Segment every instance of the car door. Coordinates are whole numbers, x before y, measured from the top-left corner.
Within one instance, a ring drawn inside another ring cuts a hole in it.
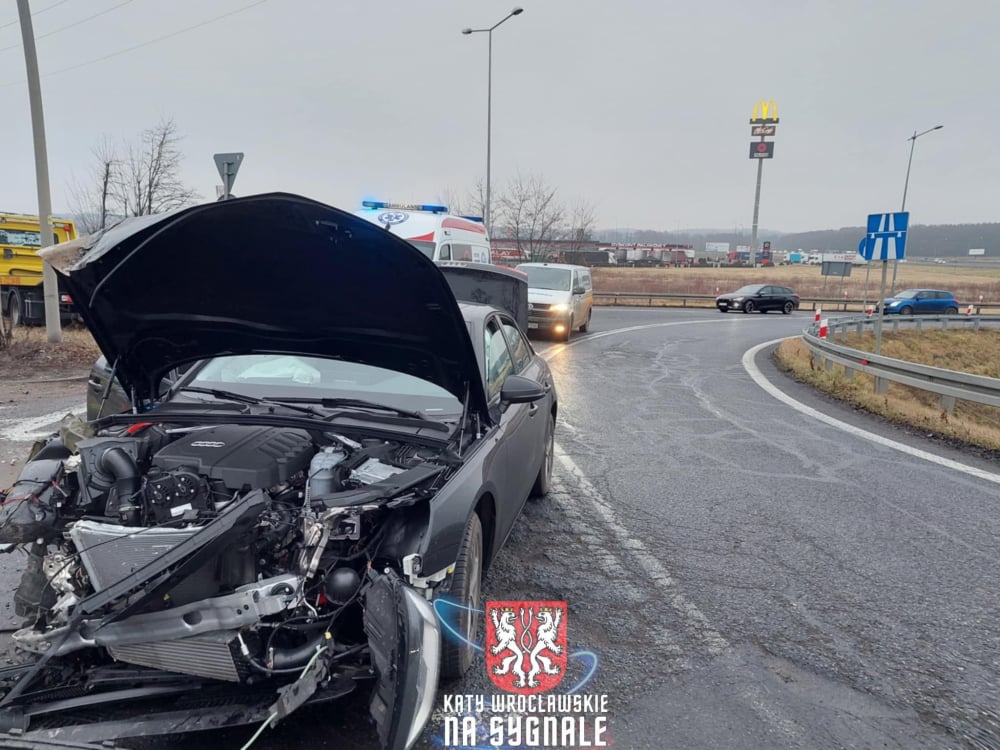
[[[581,321],[586,321],[592,307],[593,302],[591,270],[582,270],[580,273],[580,279],[581,285],[585,291],[583,295],[581,295],[582,299],[581,312],[582,312]]]
[[[928,313],[933,312],[933,292],[922,291],[915,294],[914,305],[914,313]]]
[[[764,312],[774,308],[774,286],[763,286],[758,293],[755,303],[759,311]]]
[[[514,362],[514,373],[538,382],[549,393],[548,397],[540,401],[521,406],[526,406],[527,419],[520,422],[516,439],[519,445],[511,447],[512,466],[522,466],[527,469],[524,473],[526,483],[522,487],[525,498],[529,493],[544,457],[548,424],[548,416],[551,412],[552,392],[552,377],[547,362],[533,353],[525,337],[511,318],[505,315],[498,316]]]
[[[488,316],[484,326],[484,336],[487,396],[490,410],[499,422],[496,439],[503,442],[506,469],[501,476],[494,478],[504,497],[498,502],[497,521],[503,539],[513,523],[535,477],[525,478],[531,467],[529,457],[530,448],[523,445],[525,439],[530,440],[531,426],[534,422],[529,414],[529,404],[501,404],[500,395],[504,379],[515,372],[515,363],[506,341],[498,313]]]
[[[125,412],[131,409],[131,402],[127,395],[117,381],[112,379],[111,368],[103,355],[98,358],[90,372],[87,383],[86,411],[88,420],[92,421],[97,418],[99,414],[103,416]]]
[[[583,310],[584,302],[584,295],[576,293],[582,286],[582,282],[580,276],[580,271],[575,269],[572,271],[571,288],[571,300],[573,315],[573,326],[579,326],[585,318],[585,311]]]

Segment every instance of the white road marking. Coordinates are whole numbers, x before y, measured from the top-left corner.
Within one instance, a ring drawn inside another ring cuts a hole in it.
[[[1000,485],[1000,475],[981,469],[910,446],[868,431],[837,419],[804,404],[786,394],[767,380],[753,360],[762,349],[779,343],[786,339],[776,339],[760,344],[746,351],[741,359],[744,368],[756,384],[772,396],[800,413],[811,417],[852,435],[917,458]]]
[[[6,419],[0,420],[0,438],[16,442],[32,441],[50,434],[55,430],[42,430],[38,429],[60,422],[68,413],[78,414],[84,412],[86,408],[84,403],[28,419]]]
[[[573,479],[573,500],[587,502],[600,518],[613,536],[618,547],[622,550],[643,570],[674,610],[686,621],[711,655],[718,655],[727,650],[729,645],[723,636],[711,627],[703,613],[679,590],[677,582],[671,574],[640,540],[636,539],[615,517],[614,512],[596,487],[591,483],[573,460],[557,443],[555,447],[556,458],[564,469]]]
[[[586,335],[582,337],[574,339],[569,342],[552,344],[543,351],[537,351],[538,355],[544,357],[550,354],[555,355],[560,353],[568,348],[605,337],[625,333],[656,328],[710,324],[734,324],[738,325],[749,323],[750,319],[747,315],[743,317],[732,316],[721,319],[707,319],[709,318],[691,320],[663,322],[630,326]]]

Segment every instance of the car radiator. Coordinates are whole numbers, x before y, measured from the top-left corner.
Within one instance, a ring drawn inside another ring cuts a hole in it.
[[[231,682],[242,682],[248,675],[249,665],[241,653],[237,639],[237,631],[220,631],[176,640],[112,646],[107,648],[112,657],[119,661],[166,671],[192,675]]]
[[[149,527],[129,527],[84,520],[72,524],[68,533],[74,543],[95,590],[100,591],[124,578],[147,564],[199,531],[198,526],[178,529]]]

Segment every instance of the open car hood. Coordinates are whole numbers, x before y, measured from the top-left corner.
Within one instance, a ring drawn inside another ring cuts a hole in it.
[[[210,203],[165,214],[130,219],[100,233],[49,248],[40,253],[62,276],[76,306],[126,391],[141,400],[154,398],[162,375],[182,363],[226,354],[287,353],[340,358],[408,373],[440,385],[470,406],[488,420],[485,392],[469,333],[453,293],[439,269],[416,248],[360,217],[292,194],[274,193]]]

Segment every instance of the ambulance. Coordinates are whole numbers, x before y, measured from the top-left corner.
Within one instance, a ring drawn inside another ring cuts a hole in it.
[[[481,218],[451,215],[446,205],[408,204],[366,200],[362,202],[363,209],[354,213],[359,216],[384,228],[415,246],[433,261],[469,261],[488,264],[492,263],[489,241],[486,228]]]

